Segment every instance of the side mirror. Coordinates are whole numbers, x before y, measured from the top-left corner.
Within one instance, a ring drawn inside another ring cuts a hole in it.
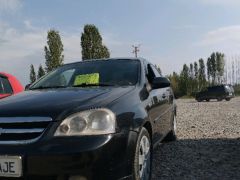
[[[25,86],[25,90],[29,90],[29,89],[31,85],[32,84],[28,84]]]
[[[152,88],[155,89],[161,88],[170,87],[170,85],[171,85],[169,80],[167,78],[163,77],[156,77],[155,79],[154,77],[152,84]]]

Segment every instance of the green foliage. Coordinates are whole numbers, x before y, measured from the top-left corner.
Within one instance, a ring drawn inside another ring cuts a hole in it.
[[[199,59],[199,68],[198,75],[199,73],[198,80],[198,91],[201,90],[207,86],[207,83],[205,69],[205,64],[203,59]]]
[[[195,96],[196,92],[197,92],[204,89],[209,85],[214,85],[219,83],[219,84],[223,82],[224,68],[225,64],[224,59],[224,54],[218,52],[216,53],[212,53],[210,57],[207,60],[207,74],[208,80],[207,82],[206,75],[206,69],[205,64],[203,59],[199,59],[199,61],[192,64],[192,63],[188,66],[184,63],[183,68],[179,76],[178,74],[174,72],[173,74],[168,76],[171,82],[176,97],[187,96],[187,97],[191,96]]]
[[[38,71],[38,76],[37,77],[38,79],[45,75],[45,72],[41,64],[40,65]]]
[[[84,31],[81,36],[82,57],[83,60],[90,59],[108,58],[110,57],[110,53],[108,49],[105,45],[102,44],[102,38],[97,27],[94,25],[88,24],[84,26]]]
[[[236,96],[240,96],[240,85],[237,85],[233,86],[235,93]]]
[[[63,45],[61,39],[61,38],[58,31],[54,30],[50,30],[49,32],[48,30],[47,41],[47,46],[44,47],[45,55],[46,63],[45,61],[46,67],[46,71],[47,73],[55,69],[63,64],[64,60],[63,50]]]
[[[36,81],[36,75],[35,70],[33,64],[31,64],[30,67],[30,84],[31,84]]]
[[[186,95],[189,95],[190,89],[189,90],[190,75],[189,67],[185,64],[183,65],[183,69],[180,74],[180,82],[179,86],[181,94],[182,93],[186,93]]]
[[[224,74],[224,67],[225,65],[224,54],[218,53],[217,51],[216,56],[216,68],[217,80],[218,82],[216,83],[220,84],[222,83]]]
[[[211,84],[214,85],[216,84],[216,67],[217,69],[216,64],[216,54],[214,53],[212,53],[210,57],[210,75],[212,80]]]
[[[173,74],[168,76],[168,78],[171,82],[171,86],[174,92],[175,97],[177,98],[182,96],[183,95],[182,92],[181,92],[179,87],[180,79],[179,75],[175,72],[173,72]]]
[[[207,71],[209,84],[212,85],[221,84],[223,81],[224,69],[225,65],[224,54],[217,52],[216,53],[212,53],[210,57],[208,58],[207,63]]]
[[[193,91],[196,92],[199,90],[199,72],[198,63],[196,62],[194,62],[194,70],[193,85]]]

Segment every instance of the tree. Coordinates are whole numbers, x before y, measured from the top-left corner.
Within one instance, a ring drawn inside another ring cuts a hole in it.
[[[196,62],[194,62],[194,89],[195,93],[197,91],[199,91],[199,80],[198,82],[199,78],[199,72],[198,63]]]
[[[180,74],[180,84],[179,88],[182,94],[186,95],[190,95],[189,86],[189,67],[185,64],[184,63],[183,68]]]
[[[221,84],[223,80],[224,70],[225,67],[224,54],[217,52],[216,55],[216,64],[217,78],[218,84]]]
[[[90,59],[110,58],[110,54],[108,48],[104,45],[102,43],[102,38],[97,27],[94,25],[88,24],[84,26],[84,31],[81,36],[82,57],[83,60]]]
[[[211,64],[211,60],[209,57],[207,60],[207,74],[209,84],[211,80],[212,69]]]
[[[194,72],[193,65],[194,64],[190,63],[189,76],[189,90],[191,94],[192,94],[194,87]]]
[[[30,84],[31,84],[36,81],[36,75],[35,70],[33,64],[31,64],[30,67]]]
[[[215,85],[216,83],[217,70],[216,61],[216,53],[212,53],[210,57],[210,65],[211,69],[210,73],[212,80],[212,85]]]
[[[176,98],[181,97],[183,95],[180,91],[179,86],[179,79],[180,79],[179,75],[175,72],[173,72],[173,74],[168,76],[169,79],[171,83],[171,86],[173,90],[174,94]]]
[[[205,67],[204,60],[203,59],[199,59],[199,73],[197,74],[199,74],[198,78],[199,90],[203,89],[206,85],[206,78]]]
[[[54,30],[50,30],[49,32],[48,30],[47,40],[47,44],[49,45],[44,47],[45,52],[45,56],[46,62],[45,61],[46,67],[46,72],[49,72],[53,70],[62,65],[64,61],[64,57],[63,52],[64,51],[63,46],[61,39],[61,38],[58,31]]]
[[[38,79],[45,75],[45,72],[41,64],[40,65],[38,71],[38,76],[37,77]]]
[[[104,44],[101,49],[101,58],[109,58],[110,57],[110,53],[108,49]]]

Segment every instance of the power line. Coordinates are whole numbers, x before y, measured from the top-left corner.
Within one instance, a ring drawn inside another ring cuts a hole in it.
[[[139,45],[135,46],[137,45],[132,45],[133,49],[132,53],[135,54],[136,59],[138,56],[138,52],[140,51],[139,47],[140,49],[140,43]]]

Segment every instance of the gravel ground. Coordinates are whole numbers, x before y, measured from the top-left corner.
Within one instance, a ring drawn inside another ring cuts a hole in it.
[[[217,180],[232,179],[236,179],[240,180],[240,97],[237,97],[228,102],[226,101],[216,102],[218,101],[202,102],[199,103],[192,99],[183,99],[177,100],[178,109],[177,114],[177,132],[178,140],[175,142],[161,144],[154,150],[153,171],[153,180],[170,179],[204,179],[202,180],[211,179]]]

